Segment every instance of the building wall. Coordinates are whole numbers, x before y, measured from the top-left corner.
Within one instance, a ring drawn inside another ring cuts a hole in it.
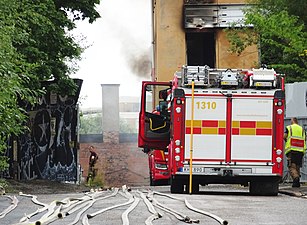
[[[219,4],[229,3],[230,4],[243,3],[246,1],[238,0],[216,0],[208,1],[161,0],[157,0],[154,8],[154,44],[155,42],[154,51],[154,65],[153,80],[162,81],[168,81],[172,79],[175,71],[187,63],[186,56],[186,50],[185,31],[183,28],[183,6],[185,2]],[[216,67],[221,68],[248,68],[255,67],[258,62],[258,52],[256,46],[249,47],[239,56],[228,52],[229,44],[226,38],[225,32],[220,28],[215,28],[216,36],[216,55],[215,57]],[[199,32],[205,32],[203,30]]]
[[[185,64],[185,35],[184,31],[182,27],[182,18],[183,0],[157,0],[154,9],[154,32],[155,54],[154,58],[155,74],[153,78],[154,80],[163,81],[167,81],[171,80],[175,71],[183,65]]]
[[[258,50],[256,45],[250,46],[245,49],[239,56],[235,53],[231,53],[228,49],[229,49],[230,45],[227,39],[225,30],[221,29],[219,29],[216,33],[216,67],[219,68],[243,68],[247,69],[255,67],[259,66],[258,65]]]

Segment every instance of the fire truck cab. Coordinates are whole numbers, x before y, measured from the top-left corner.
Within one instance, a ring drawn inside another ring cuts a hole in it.
[[[181,70],[176,72],[174,78],[171,82],[156,82],[144,81],[142,85],[142,99],[139,120],[139,146],[147,152],[151,149],[163,149],[168,148],[168,167],[170,174],[171,193],[182,193],[190,190],[194,193],[199,192],[199,185],[204,185],[217,183],[224,184],[235,184],[248,185],[251,194],[270,195],[277,195],[279,183],[282,177],[283,165],[284,97],[284,84],[283,77],[266,68],[246,70],[224,69],[212,69],[206,66],[183,66]],[[166,114],[157,115],[153,114],[153,108],[159,97],[159,105],[167,105],[168,109]]]

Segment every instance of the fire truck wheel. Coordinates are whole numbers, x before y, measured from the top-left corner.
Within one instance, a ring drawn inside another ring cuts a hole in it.
[[[192,182],[192,193],[195,194],[199,193],[199,184],[194,182],[193,184]],[[190,185],[188,183],[186,186],[186,193],[189,194],[189,189]]]
[[[174,179],[172,179],[171,182],[170,189],[171,193],[175,193],[182,194],[184,191],[184,186],[182,182],[178,180]]]
[[[150,186],[156,186],[156,183],[153,179],[151,173],[150,175]]]
[[[263,182],[257,181],[251,181],[249,185],[249,190],[251,195],[271,196],[275,196],[278,195],[279,184],[278,181]]]

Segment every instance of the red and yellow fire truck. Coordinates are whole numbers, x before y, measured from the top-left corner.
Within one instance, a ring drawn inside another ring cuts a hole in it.
[[[285,102],[284,81],[281,75],[276,74],[274,70],[264,68],[247,70],[221,69],[212,69],[206,66],[184,66],[181,70],[176,72],[174,78],[171,82],[160,82],[142,81],[142,93],[141,108],[139,116],[139,131],[138,144],[145,152],[149,152],[153,149],[168,149],[168,159],[167,163],[170,176],[171,193],[181,193],[185,192],[195,193],[199,191],[199,185],[204,185],[217,183],[222,184],[235,184],[248,185],[251,194],[270,195],[277,195],[279,184],[283,171],[283,154],[284,106]],[[159,113],[153,113],[155,105],[159,102]]]

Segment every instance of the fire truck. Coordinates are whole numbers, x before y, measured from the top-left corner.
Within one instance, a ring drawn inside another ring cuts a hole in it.
[[[168,153],[167,148],[161,150],[157,149],[151,150],[148,154],[148,159],[150,175],[150,186],[164,185],[169,184],[170,173],[168,167]]]
[[[213,69],[206,66],[183,66],[181,70],[176,72],[172,81],[168,82],[142,81],[142,90],[141,107],[139,115],[139,129],[138,144],[146,153],[154,149],[168,149],[168,159],[167,163],[170,176],[170,185],[171,193],[198,193],[200,185],[217,184],[240,184],[249,187],[250,193],[256,195],[277,195],[279,185],[283,171],[283,157],[284,107],[285,103],[284,78],[272,69],[263,68],[246,70],[240,69]],[[160,113],[153,113],[156,104],[158,104]]]

